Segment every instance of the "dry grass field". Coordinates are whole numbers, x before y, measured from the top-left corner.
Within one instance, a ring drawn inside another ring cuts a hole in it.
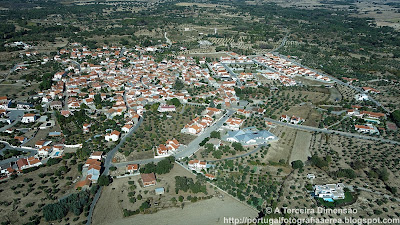
[[[243,203],[238,202],[234,199],[226,195],[222,199],[220,198],[214,197],[210,199],[188,204],[183,209],[179,207],[175,207],[162,210],[154,214],[142,214],[131,217],[114,220],[108,223],[99,223],[102,224],[119,225],[142,224],[146,224],[150,220],[154,224],[173,224],[177,225],[198,224],[225,224],[223,218],[233,217],[240,218],[244,217],[255,218],[258,213],[247,206]]]
[[[157,180],[157,186],[143,187],[140,184],[140,175],[124,178],[114,179],[114,182],[109,186],[104,188],[101,198],[97,204],[94,212],[93,223],[96,224],[108,224],[115,223],[118,221],[130,221],[136,224],[136,217],[141,218],[143,215],[138,215],[123,219],[123,209],[134,210],[138,209],[141,204],[148,199],[151,199],[152,207],[151,205],[150,211],[154,214],[147,215],[144,217],[158,217],[160,212],[162,215],[164,210],[169,212],[177,210],[181,211],[192,204],[198,204],[196,203],[192,203],[186,199],[190,194],[192,197],[196,196],[200,198],[213,195],[217,192],[207,184],[207,195],[203,193],[194,194],[189,192],[185,192],[179,191],[178,195],[175,192],[175,176],[184,176],[196,179],[195,175],[186,170],[179,165],[175,164],[173,169],[167,174],[156,176]],[[128,193],[133,191],[136,192],[136,203],[130,203]],[[154,190],[159,187],[164,187],[165,190],[165,194],[160,196],[154,194]],[[183,203],[170,201],[174,196],[177,200],[179,196],[183,196],[184,199]],[[132,190],[129,181],[133,181],[136,186],[136,189]],[[138,195],[142,196],[141,200],[138,199]],[[172,220],[173,216],[168,219]],[[201,202],[205,200],[200,200]]]
[[[279,141],[275,142],[272,142],[264,159],[260,159],[261,162],[263,162],[267,163],[271,161],[274,162],[279,162],[279,160],[284,160],[286,163],[290,158],[290,157],[293,147],[293,145],[295,141],[297,131],[296,130],[285,127],[278,126],[273,132],[275,135],[279,137]]]
[[[311,137],[312,137],[311,133],[302,131],[297,131],[296,136],[296,138],[294,142],[293,148],[291,152],[290,158],[288,162],[289,164],[293,161],[300,160],[304,162],[308,160],[308,157],[312,157],[309,149],[310,145]]]

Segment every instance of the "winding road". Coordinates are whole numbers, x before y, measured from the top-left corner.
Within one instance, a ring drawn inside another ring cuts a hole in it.
[[[343,136],[348,137],[366,140],[378,141],[390,144],[399,145],[400,145],[400,142],[388,139],[381,138],[363,135],[359,134],[344,132],[335,130],[323,129],[308,126],[302,125],[297,125],[279,121],[273,119],[267,118],[265,118],[266,121],[280,125],[302,130],[313,132],[318,132],[330,134],[335,134]]]
[[[107,154],[104,165],[105,168],[102,174],[103,175],[108,175],[110,166],[112,165],[112,160],[115,154],[124,143],[128,137],[132,136],[132,135],[139,127],[143,121],[143,117],[140,117],[139,121],[138,122],[125,136],[121,138],[120,142]],[[101,186],[96,193],[92,202],[90,206],[89,213],[87,219],[87,225],[90,225],[93,214],[94,209],[96,204],[100,197],[103,187]]]

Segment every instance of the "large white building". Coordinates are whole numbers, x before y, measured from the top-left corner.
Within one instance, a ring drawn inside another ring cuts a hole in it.
[[[21,122],[24,123],[30,123],[35,122],[37,117],[36,116],[35,114],[25,114],[22,119]]]
[[[174,112],[176,111],[176,107],[173,105],[161,105],[158,107],[158,111],[161,112]]]
[[[379,130],[374,126],[371,124],[367,124],[365,125],[354,125],[356,131],[363,133],[375,134],[379,134]]]
[[[340,199],[344,199],[345,198],[344,189],[344,184],[340,183],[336,184],[332,184],[320,185],[315,185],[314,188],[314,195],[317,197],[327,199],[325,198],[330,198],[334,200]]]

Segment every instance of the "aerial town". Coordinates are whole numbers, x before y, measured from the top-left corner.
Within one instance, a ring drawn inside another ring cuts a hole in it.
[[[7,0],[0,4],[3,19],[0,58],[0,216],[3,224],[255,224],[400,224],[399,167],[400,139],[399,45],[399,22],[384,20],[393,13],[399,19],[400,7],[395,1],[371,3],[312,0],[311,6],[304,0],[288,5],[285,1],[223,2],[207,1],[184,2],[180,1],[22,1],[18,3]],[[375,50],[371,50],[366,34],[372,39],[384,33],[388,38],[374,42]],[[319,18],[325,26],[335,26],[335,31],[327,30],[313,23]],[[356,25],[349,32],[346,22],[349,17]],[[368,20],[353,9],[375,16]],[[312,12],[312,17],[303,20],[303,12]],[[288,21],[299,21],[302,31]],[[374,6],[383,14],[370,14]],[[361,38],[349,39],[355,31]],[[325,20],[320,13],[331,13]],[[314,30],[321,40],[315,41]]]

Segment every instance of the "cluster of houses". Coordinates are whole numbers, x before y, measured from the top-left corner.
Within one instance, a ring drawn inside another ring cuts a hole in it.
[[[193,135],[199,135],[208,127],[213,123],[214,119],[212,117],[206,116],[202,116],[204,117],[197,117],[195,118],[187,124],[184,127],[181,131],[183,133],[187,133]]]
[[[156,157],[164,157],[169,156],[175,152],[177,151],[180,146],[180,144],[174,137],[174,139],[166,141],[166,144],[159,144],[161,145],[157,146],[156,151],[157,154]]]
[[[304,122],[305,120],[305,119],[298,117],[294,116],[290,117],[287,115],[281,115],[280,120],[282,122],[284,122],[294,124],[300,124]]]
[[[387,114],[375,112],[365,111],[360,110],[361,107],[359,106],[352,106],[352,109],[347,110],[347,115],[356,117],[361,118],[367,122],[379,124],[381,123],[381,120],[385,120],[387,118],[386,115]]]
[[[27,157],[22,157],[17,160],[16,163],[10,163],[6,168],[1,170],[1,177],[8,177],[15,173],[19,173],[23,171],[21,170],[27,169],[32,167],[36,167],[44,164],[42,161],[49,158],[58,158],[62,157],[64,150],[64,144],[56,143],[58,144],[52,144],[52,141],[40,140],[35,143],[35,147],[29,150],[36,150],[37,152],[35,155]],[[27,139],[21,136],[16,136],[13,138],[22,143]]]
[[[174,90],[174,85],[178,79],[185,85],[196,87],[204,86],[217,81],[212,78],[208,69],[201,68],[193,58],[181,55],[177,56],[173,59],[156,62],[153,56],[146,55],[144,50],[139,47],[134,51],[122,51],[122,48],[105,46],[97,49],[90,49],[77,43],[72,48],[60,50],[52,60],[59,61],[68,66],[68,70],[56,72],[52,78],[55,82],[50,89],[38,93],[43,105],[52,109],[60,111],[61,115],[67,117],[74,114],[74,110],[79,110],[84,103],[94,113],[99,109],[99,102],[112,102],[112,105],[101,111],[109,118],[123,115],[126,122],[139,118],[145,110],[143,105],[156,103],[160,103],[158,112],[172,112],[176,110],[175,106],[165,104],[169,100],[175,98],[183,103],[192,102],[210,97],[218,96],[218,99],[214,100],[214,104],[228,107],[232,104],[237,104],[238,100],[234,88],[236,84],[232,79],[222,82],[216,86],[217,90],[198,94],[194,96],[190,95],[187,90]],[[211,110],[206,116],[195,121],[186,127],[185,132],[192,134],[198,134],[213,122],[212,116],[221,112]],[[223,74],[223,65],[218,62],[211,65],[213,73]],[[107,141],[116,141],[120,136],[114,131],[104,136]],[[96,65],[85,62],[88,57],[100,62]],[[237,56],[234,62],[249,61],[245,57]],[[84,132],[90,132],[90,124],[85,124],[83,128]],[[226,63],[227,59],[221,57],[221,62]],[[207,63],[203,58],[199,64]],[[66,101],[60,101],[66,96]],[[245,73],[243,77],[249,78]]]
[[[250,115],[259,116],[265,115],[264,114],[266,110],[262,108],[254,107],[253,108],[249,110],[243,109],[239,109],[235,112],[239,115],[246,117],[246,118],[252,116]]]
[[[244,119],[236,118],[232,117],[234,118],[229,118],[222,127],[226,129],[233,130],[239,130],[242,125],[243,124],[245,120]]]
[[[101,151],[94,151],[86,161],[82,168],[82,180],[78,181],[75,185],[75,188],[80,189],[85,189],[89,188],[92,184],[97,183],[101,173],[102,166],[103,152]]]
[[[279,72],[281,74],[273,74],[275,75],[267,74],[265,75],[266,77],[275,78],[280,81],[283,85],[288,86],[292,86],[297,84],[292,78],[299,75],[309,77],[318,80],[326,82],[330,82],[332,80],[328,77],[322,75],[296,64],[295,64],[288,60],[268,52],[265,56],[261,57],[255,57],[255,61],[259,63],[267,66]]]
[[[194,160],[190,160],[188,163],[188,168],[197,172],[198,173],[202,173],[208,178],[211,180],[214,180],[215,178],[215,176],[211,174],[207,173],[206,174],[207,167],[207,163],[206,161],[202,161],[195,159]]]
[[[0,179],[3,178],[9,177],[14,174],[18,174],[22,172],[22,170],[27,169],[34,167],[37,167],[43,165],[40,159],[36,156],[29,156],[31,157],[22,158],[18,159],[15,164],[9,164],[11,165],[4,168],[0,167]]]
[[[156,175],[153,173],[140,173],[141,179],[141,180],[143,187],[155,186],[157,184]],[[139,173],[139,164],[128,164],[126,167],[126,173],[129,174],[135,174]],[[163,193],[158,193],[161,194]],[[157,194],[157,191],[156,192]]]
[[[31,48],[32,46],[29,44],[25,43],[21,41],[17,41],[13,42],[4,44],[4,47],[14,47],[21,48],[27,50]]]
[[[351,109],[347,110],[347,115],[349,116],[353,116],[357,118],[362,118],[365,122],[367,124],[358,124],[354,125],[355,130],[361,133],[374,134],[380,134],[379,129],[373,124],[381,124],[382,120],[383,120],[387,119],[386,114],[382,113],[366,111],[362,111],[360,106],[353,105]]]

